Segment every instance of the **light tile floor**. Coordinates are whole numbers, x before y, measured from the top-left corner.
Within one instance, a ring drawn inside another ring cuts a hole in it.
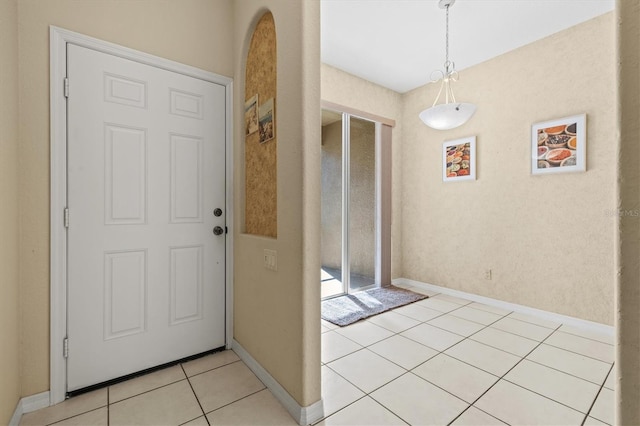
[[[612,337],[445,295],[430,293],[431,298],[340,328],[322,320],[322,392],[326,417],[316,425],[582,425],[614,424],[614,342]],[[224,351],[70,399],[61,404],[24,415],[20,424],[27,425],[292,425],[296,423],[262,383],[232,351]]]
[[[233,351],[224,351],[129,380],[115,385],[71,398],[60,404],[23,415],[20,425],[75,425],[79,426],[100,425],[259,425],[297,425],[295,421],[264,385],[237,356]]]
[[[319,425],[393,424],[434,425],[587,425],[614,424],[613,388],[614,338],[539,318],[441,294],[426,292],[432,297],[342,328],[322,320],[322,354],[323,396],[326,417]]]

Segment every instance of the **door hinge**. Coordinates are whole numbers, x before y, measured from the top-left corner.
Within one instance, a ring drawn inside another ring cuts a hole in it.
[[[64,358],[68,358],[69,350],[68,341],[68,337],[65,337],[63,341],[63,356]]]
[[[69,80],[68,78],[64,78],[64,95],[67,99],[69,96]]]
[[[69,210],[70,209],[66,208],[64,210],[64,227],[67,228],[69,227]]]

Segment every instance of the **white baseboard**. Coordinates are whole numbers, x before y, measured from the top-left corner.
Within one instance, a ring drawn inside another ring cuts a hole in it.
[[[323,403],[321,400],[309,406],[305,407],[300,406],[297,402],[253,357],[234,339],[232,343],[232,349],[253,372],[269,389],[276,398],[287,410],[296,421],[302,426],[306,426],[315,423],[324,417]]]
[[[19,400],[13,415],[9,423],[9,426],[18,426],[21,420],[22,415],[28,413],[50,406],[50,396],[49,391],[48,391],[26,397]]]
[[[404,278],[397,278],[392,280],[393,285],[407,286],[419,288],[438,293],[466,299],[492,306],[533,316],[543,319],[564,324],[585,330],[604,334],[615,337],[615,327],[577,318],[538,309],[526,306],[477,295],[461,291],[422,282]]]

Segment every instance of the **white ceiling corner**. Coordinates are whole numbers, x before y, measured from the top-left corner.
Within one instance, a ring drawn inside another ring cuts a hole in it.
[[[438,0],[321,0],[321,53],[323,62],[367,80],[401,93],[409,91],[427,83],[432,70],[442,69],[445,55],[445,10],[438,8]],[[459,71],[610,11],[614,9],[614,0],[457,0],[450,10],[449,30],[450,36],[450,56]]]

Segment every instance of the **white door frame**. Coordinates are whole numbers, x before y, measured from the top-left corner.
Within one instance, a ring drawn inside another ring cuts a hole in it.
[[[67,379],[66,362],[63,353],[63,343],[67,330],[67,232],[64,223],[64,210],[67,205],[67,113],[64,80],[67,75],[67,61],[66,44],[70,43],[166,70],[225,86],[226,103],[225,107],[226,119],[225,143],[226,153],[226,225],[229,230],[233,230],[233,191],[232,112],[233,84],[232,79],[192,67],[63,29],[50,25],[50,238],[50,388],[49,397],[51,405],[61,402],[65,399]],[[226,300],[225,333],[226,347],[230,348],[233,337],[233,285],[233,232],[227,232],[226,237]]]

